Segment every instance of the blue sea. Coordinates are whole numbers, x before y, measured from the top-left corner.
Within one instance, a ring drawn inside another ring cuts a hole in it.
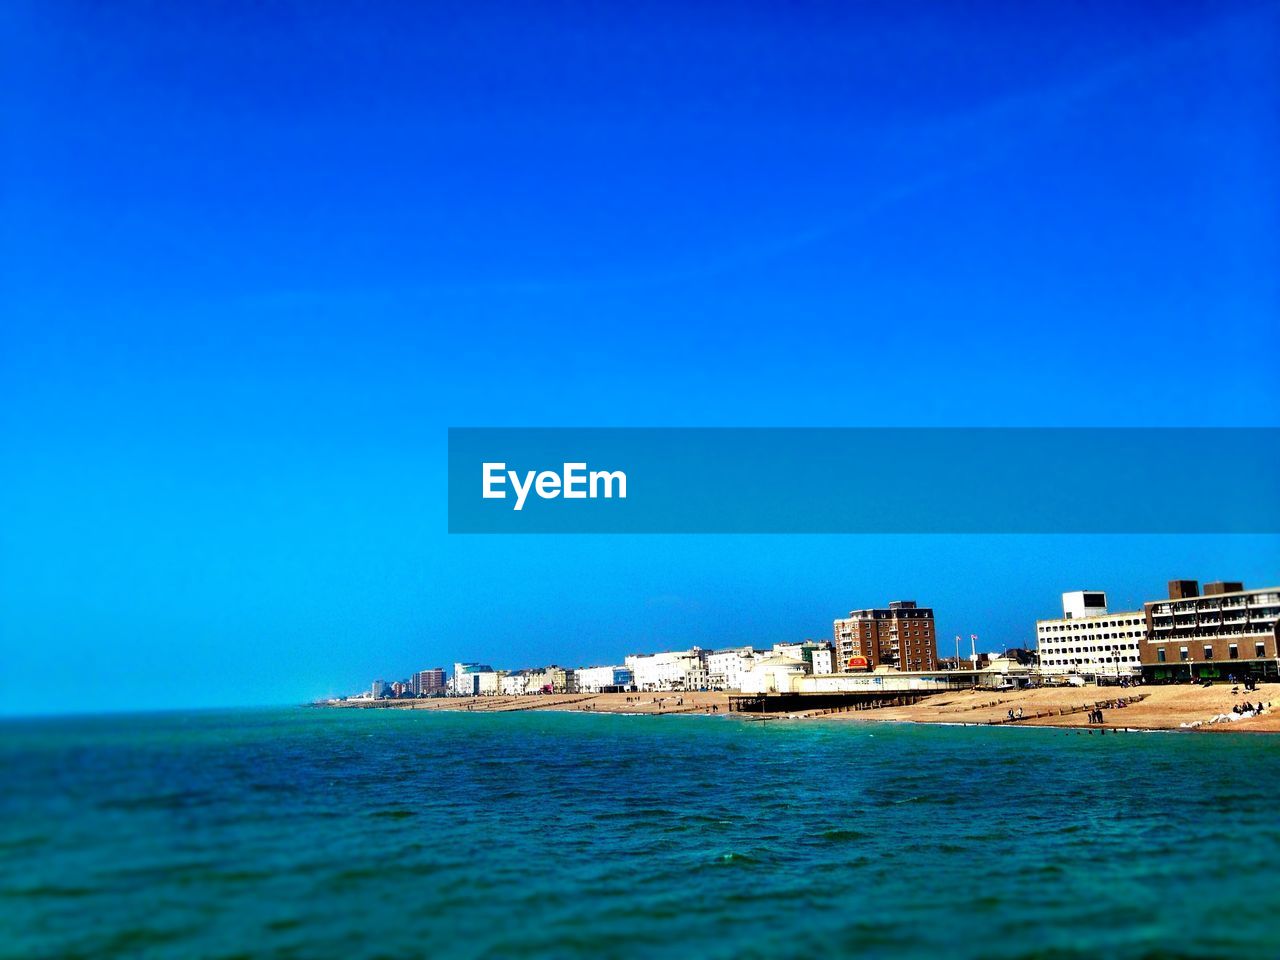
[[[294,708],[286,709],[5,721],[0,726],[0,956],[17,958],[144,957],[693,957],[1270,958],[1280,955],[1280,737],[1246,735],[1126,734],[799,721],[746,722],[727,717],[638,717],[524,712],[504,715]]]

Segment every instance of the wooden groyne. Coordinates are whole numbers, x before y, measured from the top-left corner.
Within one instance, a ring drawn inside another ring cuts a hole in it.
[[[1098,701],[1092,703],[1065,707],[1040,709],[1034,712],[1025,712],[1012,718],[1004,717],[986,721],[986,725],[1005,725],[1034,720],[1073,715],[1096,710],[1110,710],[1121,709],[1144,700],[1148,694],[1138,694],[1131,696]]]
[[[914,705],[927,697],[939,695],[942,691],[905,691],[891,694],[880,692],[821,693],[808,694],[777,693],[729,696],[729,708],[730,712],[767,714],[786,713],[801,713],[813,716],[819,716],[857,711],[873,710]]]

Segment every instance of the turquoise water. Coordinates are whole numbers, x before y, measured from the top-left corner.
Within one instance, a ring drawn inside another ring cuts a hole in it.
[[[298,709],[4,722],[0,727],[5,785],[0,801],[0,955],[8,957],[403,957],[408,956],[705,957],[920,956],[1038,958],[1276,957],[1280,903],[1280,738],[1242,735],[1094,735],[1045,731],[792,722],[746,723],[723,717],[641,718],[539,713],[480,715]]]

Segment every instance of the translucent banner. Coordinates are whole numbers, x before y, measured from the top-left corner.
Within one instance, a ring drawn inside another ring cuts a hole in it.
[[[448,435],[449,531],[455,533],[1066,533],[1280,532],[1280,430],[1273,428],[1054,428],[1012,429],[876,428],[451,428]]]

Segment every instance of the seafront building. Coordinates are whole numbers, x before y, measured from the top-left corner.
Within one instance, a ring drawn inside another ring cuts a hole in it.
[[[455,696],[497,695],[500,691],[500,675],[488,664],[455,662],[449,693]]]
[[[754,657],[751,668],[741,675],[738,690],[745,694],[788,693],[793,691],[795,679],[810,674],[810,664],[805,660],[778,652],[776,650]]]
[[[759,679],[748,680],[752,673],[765,660],[778,657],[801,662],[808,673],[832,673],[834,661],[831,642],[807,640],[799,642],[774,644],[770,651],[757,650],[749,646],[731,648],[707,652],[706,659],[709,689],[729,691],[745,691],[754,683],[760,683]]]
[[[1167,599],[1146,602],[1143,609],[1147,636],[1142,648],[1141,667],[1144,679],[1157,682],[1187,679],[1242,677],[1274,678],[1280,675],[1280,653],[1277,634],[1280,617],[1280,586],[1246,590],[1240,581],[1218,581],[1205,584],[1202,596],[1195,580],[1170,580]]]
[[[661,691],[684,691],[707,690],[710,684],[705,651],[697,646],[687,650],[662,652],[653,654],[636,654],[625,657],[625,666],[632,671],[635,689],[642,692]]]
[[[528,683],[529,671],[524,670],[502,673],[499,678],[499,691],[502,696],[519,696],[528,692]]]
[[[751,670],[759,654],[756,650],[749,646],[711,651],[706,654],[706,665],[709,686],[711,690],[732,691],[741,691],[743,676]]]
[[[445,669],[438,667],[419,671],[413,674],[411,678],[412,692],[415,696],[431,696],[445,691],[446,687]]]
[[[932,608],[919,608],[915,601],[893,601],[888,607],[851,611],[848,617],[834,620],[835,672],[870,670],[885,666],[905,671],[928,671],[937,667],[936,633]]]
[[[602,666],[596,667],[580,668],[574,671],[574,690],[579,693],[593,693],[624,692],[632,688],[634,680],[632,671],[625,666]]]
[[[1137,676],[1141,671],[1141,647],[1147,632],[1144,612],[1139,610],[1114,613],[1108,612],[1105,591],[1078,590],[1062,593],[1063,618],[1037,620],[1036,635],[1041,675],[1046,677],[1076,675],[1087,679],[1116,681]]]
[[[505,695],[516,696],[530,694],[570,692],[573,685],[571,672],[554,665],[547,667],[541,667],[508,672],[500,672],[499,685],[499,692]]]
[[[814,664],[814,658],[822,653],[831,651],[832,647],[831,641],[818,641],[807,639],[803,641],[788,643],[775,643],[771,651],[774,655],[797,659],[803,661],[810,672],[820,672]],[[830,672],[829,668],[824,672]]]

